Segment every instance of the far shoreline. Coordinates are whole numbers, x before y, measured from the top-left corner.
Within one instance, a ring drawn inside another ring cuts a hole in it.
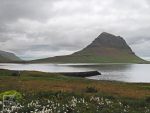
[[[108,80],[92,79],[88,77],[96,76],[100,76],[102,75],[101,73],[97,71],[93,71],[79,72],[45,72],[41,71],[27,70],[16,70],[4,69],[0,69],[0,75],[2,71],[4,74],[5,72],[8,73],[6,72],[10,73],[9,76],[11,77],[15,76],[13,77],[20,77],[22,76],[22,73],[36,73],[37,75],[38,76],[34,75],[33,77],[37,77],[38,79],[39,75],[38,74],[40,73],[44,75],[41,76],[40,74],[40,77],[50,77],[52,75],[59,75],[60,77],[65,76],[69,78],[79,79],[83,79],[93,81],[109,82],[118,83],[133,84],[150,84],[150,82],[133,82],[114,80]],[[4,77],[8,77],[6,73],[6,76],[1,76]],[[21,75],[18,75],[18,73],[21,74]],[[100,75],[95,75],[98,74]]]

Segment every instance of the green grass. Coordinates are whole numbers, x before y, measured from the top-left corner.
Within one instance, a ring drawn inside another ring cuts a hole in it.
[[[146,85],[142,86],[142,88],[149,90],[150,90],[150,85]]]
[[[1,92],[0,95],[0,100],[2,101],[3,100],[3,96],[6,95],[14,95],[16,100],[19,101],[23,98],[21,94],[21,93],[18,92],[14,90],[8,90],[10,91]]]

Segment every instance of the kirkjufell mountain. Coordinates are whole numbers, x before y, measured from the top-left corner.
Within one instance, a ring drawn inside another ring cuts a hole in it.
[[[0,63],[7,63],[18,62],[23,61],[13,53],[2,51],[0,49]]]
[[[40,59],[32,61],[33,62],[43,62],[62,63],[140,63],[145,62],[144,60],[135,55],[135,54],[123,38],[119,36],[115,36],[115,35],[104,32],[103,32],[90,44],[86,47],[80,51],[74,53],[70,55],[60,56],[53,57],[42,59]]]

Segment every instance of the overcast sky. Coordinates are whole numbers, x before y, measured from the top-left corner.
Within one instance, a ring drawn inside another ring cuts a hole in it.
[[[0,49],[3,50],[13,52],[22,58],[26,59],[30,59],[41,58],[59,55],[69,54],[81,49],[90,43],[102,32],[107,32],[124,37],[124,38],[134,51],[138,55],[142,57],[150,57],[150,0],[0,0]]]

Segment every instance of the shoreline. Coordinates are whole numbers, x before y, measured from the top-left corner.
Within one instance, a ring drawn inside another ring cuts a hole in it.
[[[30,70],[32,71],[24,70],[14,70],[4,69],[0,69],[0,77],[23,77],[24,74],[22,73],[30,73],[28,74],[32,73],[36,73],[35,74],[34,76],[32,75],[31,77],[36,77],[34,78],[38,77],[36,78],[41,77],[51,77],[51,75],[56,75],[62,77],[64,76],[68,78],[79,79],[83,79],[89,81],[87,80],[91,81],[95,81],[108,82],[118,83],[133,84],[149,84],[150,86],[150,83],[148,82],[128,82],[124,81],[110,80],[102,80],[94,79],[90,79],[87,77],[98,76],[96,75],[95,74],[103,75],[101,73],[97,71],[93,71],[79,72],[48,72],[38,71],[34,71]],[[7,73],[5,76],[1,75],[1,71],[4,75],[6,71],[6,73]],[[18,73],[19,71],[21,75],[18,76]],[[40,77],[38,74],[41,74]],[[92,74],[95,73],[93,74],[95,75],[90,75]],[[9,75],[6,75],[8,74],[9,72]],[[36,75],[37,74],[37,77]],[[82,75],[83,74],[85,75]]]
[[[21,76],[23,75],[18,75],[18,73],[33,73],[31,72],[36,73],[42,73],[44,78],[46,76],[44,75],[49,75],[49,77],[52,73],[52,75],[56,75],[54,74],[61,76],[59,77],[63,76],[70,77],[79,78],[79,79],[81,78],[93,81],[98,81],[113,82],[123,83],[132,84],[150,84],[150,82],[133,82],[114,80],[106,80],[92,79],[87,77],[90,77],[102,75],[99,71],[89,71],[73,72],[46,72],[42,71],[30,70],[18,70],[4,69],[0,69],[0,75],[2,70],[3,71],[6,72],[4,71],[10,72],[10,76],[9,74],[10,77],[12,74],[12,77],[14,73],[16,77],[17,76]],[[36,77],[40,77],[38,76],[33,76]]]

